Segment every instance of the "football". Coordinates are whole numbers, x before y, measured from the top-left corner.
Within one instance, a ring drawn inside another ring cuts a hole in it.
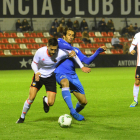
[[[62,115],[61,115],[58,120],[58,122],[61,127],[66,127],[64,128],[69,127],[70,127],[72,122],[72,117],[70,115],[66,114]]]

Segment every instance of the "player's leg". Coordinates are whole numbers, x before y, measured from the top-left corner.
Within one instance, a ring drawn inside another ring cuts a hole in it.
[[[51,105],[52,107],[55,101],[56,95],[56,93],[54,92],[49,91],[48,93],[47,91],[47,98],[45,95],[43,98],[43,106],[45,113],[49,112],[49,108]]]
[[[69,89],[69,81],[66,75],[64,74],[56,74],[56,81],[59,82],[57,83],[61,85],[62,91],[62,96],[65,101],[67,105],[70,110],[70,112],[74,112],[75,111],[73,107],[73,105],[71,99],[71,95]]]
[[[138,97],[139,89],[140,79],[135,79],[135,85],[134,83],[133,93],[134,99],[137,103],[138,101]]]
[[[138,98],[139,88],[140,80],[139,79],[135,79],[134,87],[133,88],[133,92],[134,100],[131,104],[130,107],[135,107],[138,103]]]
[[[21,118],[25,118],[25,116],[30,108],[30,107],[34,100],[38,91],[38,89],[34,87],[30,87],[29,93],[29,97],[28,98],[25,102],[24,104],[22,113]]]
[[[62,79],[60,83],[62,87],[62,94],[63,98],[65,101],[67,105],[70,110],[70,114],[77,120],[80,121],[84,120],[84,118],[80,113],[79,115],[73,107],[72,101],[71,98],[71,94],[69,90],[69,83],[68,79]]]
[[[77,99],[78,101],[76,105],[76,109],[75,107],[76,112],[81,112],[79,111],[83,110],[87,103],[87,100],[85,94],[82,94],[78,92],[74,91],[73,92],[73,93]]]
[[[137,66],[136,69],[135,77],[135,81],[133,89],[133,92],[134,100],[130,106],[131,107],[135,107],[138,103],[138,96],[139,90],[140,80],[139,76],[140,78],[140,66]]]
[[[73,105],[71,99],[71,94],[69,90],[69,80],[65,78],[61,80],[60,83],[62,87],[62,96],[65,101],[67,105],[70,110],[71,113],[75,112],[75,111],[73,107]]]
[[[77,112],[80,112],[83,108],[84,110],[85,105],[87,104],[87,100],[85,94],[84,89],[77,75],[78,74],[76,74],[72,76],[72,79],[74,80],[70,81],[70,89],[72,93],[73,91],[73,93],[76,97],[78,99],[78,103],[76,104],[76,108],[75,108]]]
[[[62,96],[66,103],[70,111],[70,113],[76,120],[80,121],[84,120],[84,117],[76,112],[74,108],[73,109],[73,105],[71,99],[71,94],[69,90],[69,81],[70,77],[69,79],[66,75],[62,74],[56,74],[56,79],[59,85],[60,84],[62,87]]]
[[[25,101],[22,112],[21,116],[16,123],[23,123],[25,119],[25,116],[30,108],[32,103],[33,103],[33,102],[35,98],[37,93],[42,86],[42,85],[40,81],[38,82],[35,81],[35,75],[34,75],[30,88],[29,92],[29,96],[27,100]]]
[[[45,86],[47,94],[47,98],[45,95],[43,98],[43,107],[46,114],[49,110],[49,108],[51,105],[52,107],[55,101],[56,95],[56,80],[55,75],[53,75],[50,77],[41,79],[43,80],[43,83]]]
[[[33,87],[30,87],[29,96],[27,100],[25,101],[22,112],[21,116],[16,123],[23,123],[25,119],[25,116],[30,108],[30,107],[34,100],[38,91],[39,90]]]

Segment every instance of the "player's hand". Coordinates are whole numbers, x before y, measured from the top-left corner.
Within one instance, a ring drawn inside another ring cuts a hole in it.
[[[83,67],[81,68],[83,72],[87,73],[91,72],[91,69],[87,67]]]
[[[38,71],[35,75],[35,81],[39,81],[40,79],[41,73],[39,72]]]
[[[69,53],[69,57],[73,57],[77,55],[76,54],[74,50],[73,50]]]
[[[105,52],[107,48],[106,46],[102,46],[99,48],[102,48]]]
[[[132,50],[131,53],[133,55],[137,52],[134,50]]]

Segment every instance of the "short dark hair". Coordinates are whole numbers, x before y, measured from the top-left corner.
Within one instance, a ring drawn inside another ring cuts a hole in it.
[[[70,30],[74,32],[74,37],[75,39],[76,31],[71,28],[69,28],[67,29],[63,32],[64,37],[65,36],[66,36],[68,30]]]
[[[56,38],[50,38],[48,41],[48,46],[52,45],[53,46],[57,46],[58,44],[58,42]]]

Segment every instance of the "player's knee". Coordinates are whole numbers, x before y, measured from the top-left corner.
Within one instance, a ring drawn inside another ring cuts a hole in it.
[[[135,80],[135,84],[137,87],[140,83],[140,80]]]
[[[35,97],[33,96],[31,96],[29,95],[28,99],[32,101],[34,101]]]
[[[85,106],[85,104],[86,106],[88,102],[87,101],[87,100],[84,100],[80,102],[80,104]]]
[[[60,83],[61,83],[62,88],[65,87],[69,87],[69,83],[68,79],[62,79]]]
[[[49,106],[53,106],[54,102],[53,100],[49,101],[48,102]]]

